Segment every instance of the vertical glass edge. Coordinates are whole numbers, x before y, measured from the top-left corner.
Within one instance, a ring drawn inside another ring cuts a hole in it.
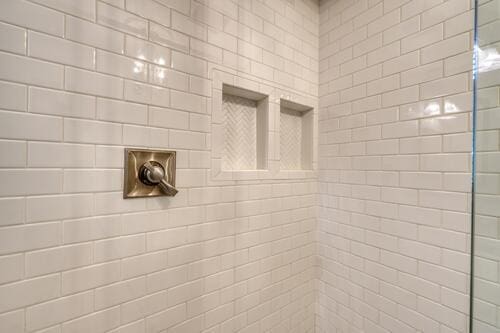
[[[474,248],[475,226],[475,196],[476,184],[475,180],[476,174],[476,138],[477,124],[476,120],[477,116],[477,99],[478,61],[478,19],[479,5],[478,0],[474,0],[473,47],[473,63],[472,72],[473,78],[472,82],[473,86],[472,115],[472,131],[471,174],[471,219],[470,242],[470,281],[469,290],[470,294],[469,303],[469,333],[473,333],[474,303]]]

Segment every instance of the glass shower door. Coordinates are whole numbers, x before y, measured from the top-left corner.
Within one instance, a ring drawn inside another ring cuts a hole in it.
[[[474,134],[474,149],[472,217],[471,296],[471,332],[478,333],[500,333],[500,109],[499,98],[500,76],[500,0],[476,0],[475,59],[474,81],[475,91]]]

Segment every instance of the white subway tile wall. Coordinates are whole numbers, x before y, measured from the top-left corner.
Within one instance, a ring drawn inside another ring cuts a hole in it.
[[[0,332],[162,333],[171,332],[313,332],[315,328],[316,227],[317,179],[309,174],[302,177],[240,181],[214,180],[211,175],[211,114],[214,73],[229,73],[243,84],[252,82],[318,100],[319,6],[316,0],[1,0],[0,5],[0,243]],[[128,146],[178,150],[177,170],[179,194],[173,198],[122,200],[123,147]],[[346,126],[355,127],[360,120],[352,118]],[[391,81],[379,86],[390,87]],[[462,88],[459,81],[453,87]]]
[[[471,137],[470,133],[472,46],[472,0],[324,0],[320,5],[319,197],[317,241],[318,251],[317,309],[316,332],[466,332],[468,308],[470,165]],[[484,272],[497,272],[496,262],[485,260]],[[495,317],[497,300],[483,303]],[[496,108],[498,99],[497,87],[490,95]],[[495,203],[485,203],[484,207],[495,208]],[[498,137],[492,148],[498,150]],[[496,265],[487,271],[487,264]],[[496,275],[489,280],[499,281]]]
[[[498,330],[500,326],[499,316],[500,304],[497,297],[500,289],[500,281],[498,277],[498,269],[500,261],[498,224],[500,215],[500,203],[498,199],[500,195],[499,178],[500,167],[499,140],[499,130],[498,115],[493,112],[499,110],[499,92],[498,69],[491,66],[486,62],[480,61],[479,65],[478,84],[485,88],[478,89],[477,95],[478,101],[476,143],[477,150],[476,167],[475,225],[474,248],[474,265],[475,269],[474,280],[474,331]],[[479,52],[483,57],[497,52],[499,36],[491,32],[500,22],[500,13],[498,9],[498,1],[481,2],[478,11],[478,30],[481,37]],[[450,145],[450,149],[459,149],[464,139],[457,137]]]

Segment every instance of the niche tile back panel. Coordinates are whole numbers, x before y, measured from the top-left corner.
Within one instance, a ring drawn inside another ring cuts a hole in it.
[[[256,169],[256,157],[257,146],[256,142],[257,124],[257,102],[253,100],[237,96],[227,94],[223,94],[224,139],[225,144],[223,152],[222,165],[223,169],[230,170],[252,170]]]
[[[280,168],[288,170],[296,170],[302,168],[302,158],[301,160],[302,152],[302,114],[301,112],[286,108],[281,109],[280,122],[280,151],[281,155],[280,164]]]
[[[280,103],[279,131],[280,133],[280,169],[285,170],[311,170],[313,166],[313,147],[314,137],[313,132],[314,112],[314,108],[281,98]]]

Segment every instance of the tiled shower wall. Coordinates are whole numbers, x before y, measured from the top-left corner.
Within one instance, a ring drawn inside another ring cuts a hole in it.
[[[496,28],[500,23],[500,1],[480,2],[478,10],[478,66],[477,97],[479,101],[477,111],[476,144],[476,178],[474,246],[474,270],[473,315],[474,319],[473,332],[498,332],[500,328],[500,298],[498,297],[500,289],[499,273],[500,261],[500,235],[498,231],[498,224],[500,220],[500,159],[500,130],[499,94],[500,78],[500,71],[497,62],[487,61],[498,54],[498,44],[500,37]]]
[[[468,307],[468,252],[470,171],[471,47],[473,17],[469,0],[331,0],[320,3],[320,173],[319,177],[320,207],[318,221],[319,273],[319,290],[317,332],[465,332]]]
[[[316,186],[315,178],[248,181],[213,181],[210,174],[212,69],[236,75],[239,83],[255,82],[314,98],[318,95],[318,3],[312,0],[103,0],[1,0],[0,9],[0,332],[29,332],[115,332],[308,332],[314,329],[315,224]],[[169,148],[178,152],[177,185],[181,192],[174,198],[122,200],[123,147]]]

